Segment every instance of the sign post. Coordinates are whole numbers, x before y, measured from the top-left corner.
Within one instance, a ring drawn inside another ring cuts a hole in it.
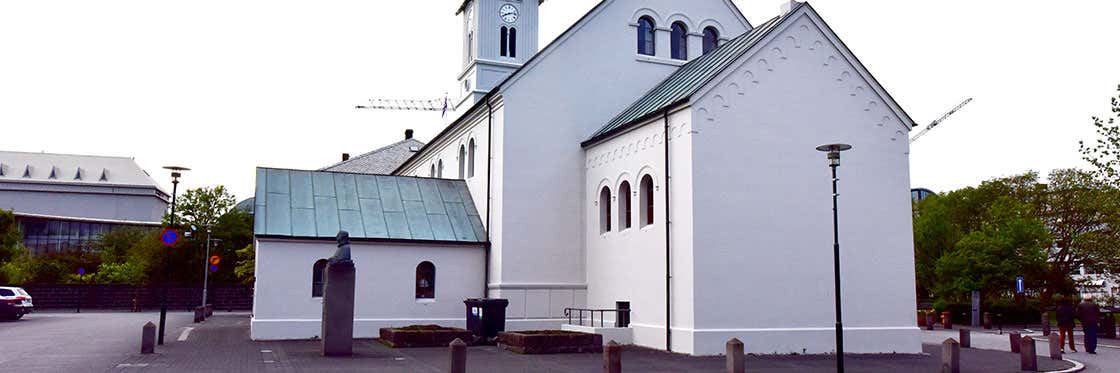
[[[1016,294],[1019,298],[1021,303],[1021,308],[1023,312],[1024,317],[1023,321],[1024,325],[1023,329],[1027,329],[1027,320],[1030,319],[1025,316],[1027,309],[1026,305],[1025,286],[1024,276],[1016,276]]]

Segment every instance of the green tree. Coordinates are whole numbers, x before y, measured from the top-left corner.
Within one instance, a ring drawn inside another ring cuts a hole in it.
[[[1049,253],[1050,270],[1047,279],[1050,292],[1068,293],[1074,290],[1069,275],[1083,265],[1106,269],[1114,273],[1120,273],[1120,233],[1115,229],[1120,223],[1120,191],[1111,184],[1095,176],[1092,172],[1074,169],[1060,169],[1052,172],[1040,194],[1041,204],[1040,214],[1054,238],[1052,248]]]
[[[238,261],[234,271],[237,278],[241,280],[242,283],[251,284],[255,281],[255,251],[253,245],[249,245],[236,251]]]
[[[935,294],[942,299],[960,301],[971,291],[978,291],[992,297],[1014,288],[1014,279],[1018,276],[1023,276],[1034,285],[1039,285],[1046,268],[1046,252],[1050,239],[1044,223],[1034,215],[1031,208],[1009,195],[993,202],[983,214],[983,221],[979,228],[961,237],[954,247],[936,260],[934,271],[938,281],[933,286]]]
[[[21,246],[21,237],[18,226],[15,219],[15,215],[11,211],[0,209],[0,263],[4,263],[9,261],[16,256],[22,251]]]
[[[1120,117],[1120,93],[1116,97],[1111,97],[1111,115],[1106,116],[1107,119],[1093,116],[1092,120],[1098,137],[1092,145],[1088,145],[1083,141],[1079,141],[1079,150],[1085,160],[1094,166],[1096,175],[1114,185],[1120,185],[1120,124],[1115,120]],[[1116,91],[1120,92],[1119,84]]]
[[[224,186],[220,186],[191,189],[178,198],[176,206],[177,224],[182,227],[194,226],[202,231],[206,227],[211,227],[219,221],[220,217],[227,213],[236,203],[235,197],[226,190]]]

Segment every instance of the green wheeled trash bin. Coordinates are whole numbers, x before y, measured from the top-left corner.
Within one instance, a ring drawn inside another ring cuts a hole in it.
[[[478,343],[492,343],[499,333],[505,330],[505,312],[509,302],[507,299],[476,298],[465,300],[466,310],[466,325],[468,330],[478,339]]]

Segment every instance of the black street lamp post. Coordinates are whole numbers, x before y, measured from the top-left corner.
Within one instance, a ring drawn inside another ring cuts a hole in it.
[[[843,352],[843,340],[842,317],[841,294],[840,261],[840,255],[838,237],[838,219],[837,200],[838,196],[837,185],[837,168],[840,162],[840,152],[850,150],[853,146],[846,144],[829,144],[819,146],[815,149],[827,153],[827,158],[831,169],[832,177],[833,224],[834,252],[834,277],[835,313],[836,321],[835,326],[836,342],[837,372],[844,373]]]
[[[159,324],[158,337],[157,341],[159,345],[163,345],[164,341],[168,294],[167,285],[170,270],[167,266],[168,259],[171,248],[167,248],[163,255],[162,261],[163,263],[163,277],[161,293],[161,303]],[[174,229],[176,222],[176,210],[177,188],[182,171],[186,171],[190,170],[189,168],[174,166],[165,166],[164,169],[171,170],[171,174],[173,187],[173,197],[171,207],[171,211],[169,228]]]

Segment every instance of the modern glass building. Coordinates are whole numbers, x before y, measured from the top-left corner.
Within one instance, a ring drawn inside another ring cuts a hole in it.
[[[160,189],[153,179],[131,158],[59,154],[0,151],[0,209],[10,210],[15,214],[23,237],[25,247],[33,254],[37,255],[88,248],[103,234],[119,227],[129,226],[158,228],[169,203],[169,195]]]

